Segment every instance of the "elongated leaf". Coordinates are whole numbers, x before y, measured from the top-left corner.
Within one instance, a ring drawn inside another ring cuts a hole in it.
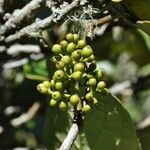
[[[99,101],[99,102],[96,108],[92,108],[94,109],[90,111],[92,112],[87,113],[84,124],[83,131],[85,134],[89,145],[92,150],[138,150],[140,149],[136,135],[131,119],[128,113],[123,107],[118,100],[118,99],[110,94],[106,96],[102,97],[98,94],[97,93],[97,97]]]

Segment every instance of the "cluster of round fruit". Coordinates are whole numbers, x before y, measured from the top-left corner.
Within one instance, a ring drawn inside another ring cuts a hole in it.
[[[103,72],[100,70],[96,70],[96,66],[95,57],[94,57],[92,48],[88,45],[84,39],[79,39],[79,35],[70,33],[66,35],[66,40],[61,41],[60,44],[55,44],[52,48],[54,55],[52,58],[52,60],[56,65],[57,70],[55,71],[53,75],[53,79],[49,81],[45,81],[37,86],[37,88],[41,93],[46,94],[50,94],[52,98],[50,101],[50,106],[54,108],[57,104],[61,110],[66,110],[71,107],[72,107],[76,110],[82,110],[82,112],[86,112],[90,110],[92,106],[96,104],[98,102],[94,95],[96,91],[104,91],[108,90],[104,87],[106,86],[104,81],[102,81]]]

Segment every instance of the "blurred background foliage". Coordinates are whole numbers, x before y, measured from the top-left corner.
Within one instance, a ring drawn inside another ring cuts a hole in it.
[[[92,42],[90,39],[90,43],[96,56],[97,66],[105,71],[106,75],[107,86],[109,87],[120,100],[131,116],[134,123],[135,129],[137,129],[137,135],[143,147],[143,150],[150,150],[150,146],[149,142],[150,136],[150,119],[148,125],[142,124],[146,119],[150,118],[150,36],[146,33],[150,28],[137,28],[130,27],[129,25],[116,23],[112,22],[106,26],[106,30],[102,33],[94,36]],[[64,32],[60,32],[59,26],[43,31],[43,35],[50,44],[48,48],[42,46],[42,53],[44,53],[44,58],[37,61],[30,61],[26,64],[17,68],[5,69],[3,67],[5,60],[14,59],[0,53],[0,57],[2,61],[0,61],[1,66],[0,67],[0,149],[9,149],[17,147],[39,148],[44,149],[45,147],[45,143],[43,139],[43,129],[45,134],[47,133],[46,128],[50,120],[46,116],[46,112],[49,110],[53,118],[58,113],[47,109],[46,97],[40,94],[36,90],[36,86],[40,81],[47,80],[54,70],[53,64],[50,62],[52,54],[50,48],[52,44],[61,40],[65,35],[67,30],[71,32],[72,28],[64,29]],[[29,111],[32,107],[34,103],[38,103],[41,105],[33,118],[26,122],[19,125],[13,125],[12,120]],[[7,12],[11,13],[14,9],[23,7],[29,1],[9,0],[9,5],[5,8]],[[57,145],[61,140],[66,134],[66,128],[68,128],[68,122],[64,119],[60,120],[64,128],[56,127],[61,130],[57,140]],[[43,18],[49,14],[49,13],[46,9],[41,12],[36,12],[38,17]],[[36,44],[37,40],[28,39],[28,41],[21,40],[20,43],[31,42]],[[44,137],[48,140],[49,133]],[[67,115],[61,112],[63,117]],[[29,21],[27,23],[32,22],[29,17]],[[100,31],[102,27],[98,27]],[[24,26],[27,24],[24,21]],[[20,57],[24,56],[23,53]]]

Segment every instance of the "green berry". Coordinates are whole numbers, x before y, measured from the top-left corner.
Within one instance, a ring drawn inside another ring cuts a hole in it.
[[[93,100],[93,95],[90,91],[89,93],[87,93],[85,97],[86,97],[86,99],[90,101]]]
[[[84,48],[86,45],[86,41],[84,40],[79,40],[77,44],[76,48]]]
[[[92,54],[91,56],[84,59],[85,62],[91,62],[95,60],[95,56]]]
[[[63,56],[61,60],[65,65],[69,65],[72,61],[71,57],[67,55]]]
[[[55,81],[52,79],[50,82],[50,87],[53,89],[55,86]]]
[[[77,41],[78,43],[79,38],[78,34],[73,34],[75,44]]]
[[[80,71],[76,71],[70,76],[73,78],[77,81],[81,79],[82,77],[82,72]]]
[[[74,60],[79,60],[81,57],[81,50],[75,50],[74,53],[73,51],[71,55]]]
[[[68,53],[72,53],[75,49],[76,45],[72,42],[67,45],[67,49],[66,49]]]
[[[49,88],[50,88],[50,82],[49,81],[45,81],[42,83],[44,87]]]
[[[76,63],[74,66],[74,71],[79,71],[84,72],[85,71],[85,67],[84,63],[83,63],[79,62],[81,63]]]
[[[93,98],[93,104],[97,104],[98,102],[99,101],[95,98]]]
[[[43,94],[47,94],[48,90],[42,83],[38,85],[37,86],[37,90],[41,93]]]
[[[51,99],[49,104],[50,104],[51,107],[55,107],[57,103],[57,101],[53,99]]]
[[[54,91],[52,94],[52,98],[57,101],[61,100],[62,98],[62,96],[60,92],[58,91]]]
[[[82,56],[85,58],[90,57],[93,53],[93,51],[91,47],[90,46],[86,46],[86,48],[85,46],[81,52]]]
[[[80,97],[76,94],[75,94],[71,96],[70,99],[70,103],[74,106],[75,106],[79,103],[80,99]]]
[[[106,85],[104,81],[100,81],[99,83],[98,81],[97,88],[99,90],[100,90],[104,89]]]
[[[60,61],[59,60],[56,64],[56,68],[62,70],[60,69],[64,69],[65,65],[64,62]]]
[[[63,86],[62,82],[56,82],[55,86],[56,90],[61,91],[63,90]]]
[[[66,40],[69,42],[73,42],[74,41],[74,37],[72,33],[68,33],[66,36]]]
[[[83,106],[82,111],[82,112],[86,113],[86,112],[90,111],[91,108],[90,105],[87,104]]]
[[[61,47],[59,44],[55,44],[54,46],[53,44],[52,50],[54,54],[60,54],[62,52]]]
[[[65,77],[65,75],[64,71],[60,70],[57,70],[54,74],[54,79],[58,81],[62,81]]]
[[[60,110],[64,111],[67,110],[68,107],[66,103],[62,101],[59,105]]]
[[[91,78],[90,80],[89,78],[88,84],[89,86],[94,87],[95,87],[97,82],[95,78]]]
[[[109,90],[107,88],[103,88],[102,91],[104,94],[109,94]]]
[[[100,70],[96,70],[95,75],[97,79],[97,80],[101,80],[102,76],[103,76],[103,72]]]
[[[66,49],[66,48],[68,44],[69,43],[65,40],[64,40],[60,42],[61,47],[63,50]]]

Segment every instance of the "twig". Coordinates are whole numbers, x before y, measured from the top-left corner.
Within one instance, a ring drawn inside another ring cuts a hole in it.
[[[7,42],[11,42],[15,40],[19,39],[24,36],[33,36],[40,31],[40,30],[45,28],[49,26],[54,22],[56,22],[60,21],[63,17],[65,15],[71,10],[76,7],[77,7],[80,1],[81,0],[74,0],[73,2],[64,8],[63,9],[57,8],[54,13],[50,16],[42,20],[39,20],[30,25],[25,27],[19,31],[14,34],[13,34],[9,36],[4,40]],[[37,37],[37,34],[36,35]]]
[[[4,4],[4,0],[0,0],[0,13],[1,15],[4,11],[3,8]]]
[[[19,24],[20,24],[23,19],[27,16],[29,15],[34,11],[39,8],[40,8],[41,5],[44,0],[33,0],[30,2],[25,6],[23,8],[19,10],[15,10],[11,16],[0,29],[0,34],[3,34],[8,30],[12,28],[14,28]]]
[[[7,54],[12,55],[16,55],[21,52],[28,53],[40,53],[41,51],[40,47],[37,45],[29,45],[31,44],[25,45],[15,44],[13,45],[9,48],[7,50]]]
[[[130,88],[131,88],[132,84],[130,81],[125,81],[121,83],[119,83],[114,85],[109,89],[111,93],[116,94],[120,94],[118,93],[124,92],[125,89]]]
[[[73,121],[73,123],[65,139],[59,149],[60,150],[70,150],[79,132],[81,127],[82,127],[83,122],[84,118],[84,114],[82,112],[78,111],[73,115],[75,115]]]
[[[75,140],[79,132],[79,125],[78,127],[77,123],[73,123],[69,131],[67,136],[64,141],[59,150],[70,150],[72,145],[73,145],[73,143]]]
[[[8,62],[4,64],[3,63],[3,67],[2,65],[3,69],[10,69],[19,67],[23,66],[23,65],[28,63],[30,59],[31,60],[35,60],[36,61],[41,59],[45,57],[44,56],[43,54],[32,54],[28,57],[30,58],[25,58],[18,60]]]
[[[144,119],[144,120],[137,124],[137,129],[140,130],[145,128],[149,126],[150,126],[150,116],[148,116],[148,117]]]
[[[12,126],[17,127],[25,123],[33,118],[36,114],[40,107],[40,103],[39,102],[35,102],[27,112],[27,113],[22,114],[22,115],[17,118],[13,119],[10,121],[11,125],[14,125]]]

